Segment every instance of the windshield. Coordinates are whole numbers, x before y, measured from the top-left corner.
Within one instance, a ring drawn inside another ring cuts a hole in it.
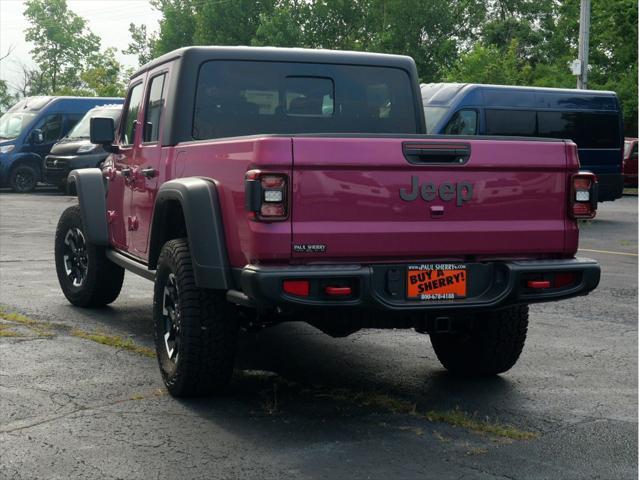
[[[6,112],[0,119],[0,139],[13,139],[20,135],[20,133],[26,129],[32,121],[36,115],[35,113],[15,112]]]
[[[438,123],[448,110],[448,107],[439,107],[425,106],[424,109],[426,125],[427,133],[434,133],[435,128]]]
[[[112,118],[116,124],[122,111],[119,109],[101,109],[99,110],[92,110],[87,113],[75,127],[71,130],[66,138],[73,139],[90,138],[90,119],[95,117]]]

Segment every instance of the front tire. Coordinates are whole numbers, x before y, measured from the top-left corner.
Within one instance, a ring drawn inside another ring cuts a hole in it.
[[[14,167],[10,174],[9,183],[12,190],[17,193],[31,193],[35,188],[39,178],[39,171],[34,167],[27,164],[21,164]]]
[[[57,276],[62,290],[67,299],[74,305],[82,307],[99,307],[111,303],[118,297],[123,283],[124,269],[107,259],[104,248],[91,244],[86,238],[79,205],[75,205],[66,209],[61,216],[57,228],[55,238],[55,256]]]
[[[167,242],[162,248],[158,262],[154,292],[154,305],[155,343],[158,361],[164,382],[171,395],[178,397],[200,396],[224,392],[229,383],[232,375],[238,338],[237,312],[234,306],[226,301],[225,292],[205,289],[196,286],[189,247],[186,239],[176,239]]]
[[[452,373],[467,376],[485,376],[494,375],[505,372],[514,366],[522,352],[526,337],[528,324],[528,305],[522,305],[487,313],[479,314],[467,331],[460,333],[443,333],[430,335],[432,345],[438,358],[445,368]]]

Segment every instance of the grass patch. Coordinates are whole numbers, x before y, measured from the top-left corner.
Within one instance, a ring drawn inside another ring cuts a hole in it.
[[[125,338],[115,335],[111,335],[98,332],[92,333],[81,330],[75,329],[70,332],[72,336],[92,341],[97,343],[132,352],[148,357],[155,357],[155,353],[154,349],[137,344],[129,338]]]
[[[11,323],[22,325],[30,329],[40,336],[44,336],[46,337],[54,335],[50,330],[50,326],[43,322],[33,319],[21,314],[13,312],[9,312],[4,308],[0,306],[0,319],[4,320]],[[13,335],[3,335],[4,336],[12,336]]]
[[[431,410],[422,416],[430,421],[446,423],[455,426],[464,428],[479,433],[517,440],[529,440],[537,437],[537,433],[521,430],[513,426],[475,419],[465,412],[458,409],[443,411],[437,411]]]
[[[0,337],[17,337],[22,336],[21,334],[13,330],[11,330],[11,325],[4,324],[0,324]]]
[[[328,392],[317,392],[314,396],[330,398],[334,400],[352,403],[362,406],[385,410],[397,414],[408,414],[432,422],[439,422],[466,429],[477,433],[516,440],[529,440],[538,437],[536,433],[522,430],[510,425],[476,419],[467,413],[458,409],[439,411],[432,410],[425,413],[417,411],[416,403],[377,392],[354,392],[347,389],[335,389]],[[444,441],[443,436],[439,435],[440,440]]]
[[[334,400],[350,402],[363,406],[387,410],[393,413],[404,414],[416,414],[416,404],[405,400],[392,397],[386,394],[375,392],[354,392],[347,389],[339,389],[334,389],[325,393],[315,393],[319,397],[327,397]]]

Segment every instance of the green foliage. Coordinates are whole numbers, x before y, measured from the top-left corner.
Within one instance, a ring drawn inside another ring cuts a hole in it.
[[[25,31],[25,40],[33,42],[34,48],[30,51],[37,65],[37,69],[24,69],[24,79],[20,94],[25,95],[43,94],[93,96],[98,95],[119,96],[124,93],[125,85],[121,64],[115,59],[115,50],[110,48],[100,53],[100,39],[87,28],[85,20],[68,9],[66,0],[26,0],[24,15],[30,25]]]
[[[99,51],[100,39],[87,29],[85,20],[69,10],[67,6],[66,0],[26,0],[24,15],[30,25],[25,32],[25,39],[34,43],[34,48],[30,51],[40,70],[48,73],[49,88],[51,92],[57,92],[59,88],[70,86],[77,80],[77,71],[84,60]]]
[[[5,80],[0,80],[0,116],[6,112],[15,102],[15,97],[10,93],[8,85]]]
[[[577,57],[579,0],[449,0],[150,0],[162,16],[157,33],[149,33],[144,25],[129,25],[132,41],[125,53],[137,55],[140,64],[177,48],[192,45],[259,45],[372,51],[410,55],[415,59],[421,80],[426,82],[445,81],[546,86],[574,88],[577,79],[569,73],[568,62]],[[99,41],[89,32],[83,19],[68,11],[66,0],[27,0],[25,15],[31,23],[25,37],[35,44],[33,53],[40,70],[29,72],[31,91],[42,93],[69,91],[85,94],[114,94],[123,87],[122,70],[112,51],[99,54]],[[637,133],[637,0],[592,0],[589,88],[614,90],[622,101],[627,135]]]
[[[140,66],[146,64],[155,57],[154,53],[157,49],[156,45],[157,41],[157,35],[148,33],[145,25],[136,26],[134,23],[130,23],[129,30],[132,40],[127,49],[122,51],[123,54],[137,55],[139,64]]]

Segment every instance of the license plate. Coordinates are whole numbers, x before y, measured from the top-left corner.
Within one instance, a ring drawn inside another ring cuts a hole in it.
[[[432,300],[453,300],[467,297],[467,282],[468,278],[466,265],[462,264],[423,264],[419,265],[409,265],[407,269],[407,299]]]

